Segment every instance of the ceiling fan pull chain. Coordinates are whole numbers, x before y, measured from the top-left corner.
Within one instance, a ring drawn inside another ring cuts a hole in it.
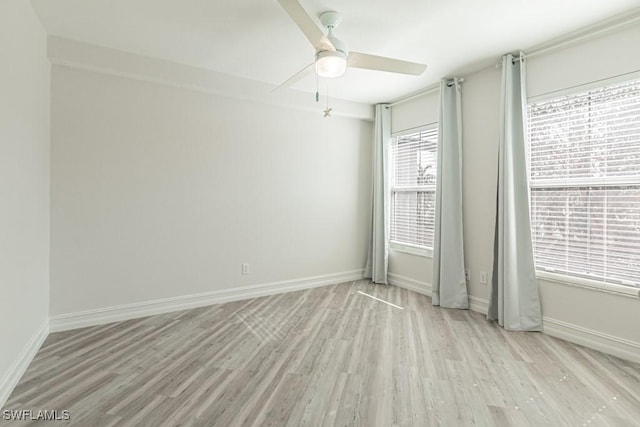
[[[326,107],[324,111],[324,118],[331,117],[331,114],[332,108],[329,107],[329,84],[327,84],[326,104]]]

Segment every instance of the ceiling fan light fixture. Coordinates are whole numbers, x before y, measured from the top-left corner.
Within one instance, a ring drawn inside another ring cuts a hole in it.
[[[338,51],[321,51],[317,52],[315,66],[316,72],[320,77],[333,78],[338,77],[344,74],[347,66],[346,56],[343,52],[336,50]]]

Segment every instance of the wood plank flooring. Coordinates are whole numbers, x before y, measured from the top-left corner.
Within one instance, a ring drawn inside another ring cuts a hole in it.
[[[434,308],[426,296],[395,287],[360,281],[155,316],[50,335],[3,409],[68,410],[72,420],[34,423],[0,421],[1,425],[156,426],[480,426],[640,426],[640,366],[540,334],[506,332],[475,312]],[[362,291],[405,308],[401,310],[357,293]]]

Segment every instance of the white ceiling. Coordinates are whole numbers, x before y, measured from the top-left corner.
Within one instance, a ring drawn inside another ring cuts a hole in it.
[[[349,69],[344,76],[327,82],[332,97],[367,103],[390,101],[435,83],[441,78],[480,61],[496,59],[503,53],[532,46],[637,7],[638,0],[325,0],[299,0],[307,12],[316,19],[321,11],[336,10],[344,15],[336,34],[352,50],[429,64],[426,73],[419,77],[355,69]],[[31,0],[49,34],[111,48],[204,68],[268,83],[279,84],[314,60],[314,50],[301,32],[275,0]],[[294,88],[315,93],[316,83],[313,75],[295,84]]]

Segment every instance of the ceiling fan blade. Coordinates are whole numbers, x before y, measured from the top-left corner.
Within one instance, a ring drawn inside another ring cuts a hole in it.
[[[347,64],[349,67],[367,69],[390,72],[413,75],[420,75],[426,70],[427,66],[423,64],[405,61],[391,58],[372,55],[356,52],[350,52],[348,58]]]
[[[280,4],[283,8],[302,31],[314,47],[319,51],[328,50],[335,51],[335,48],[324,33],[311,18],[297,0],[278,0]]]
[[[292,85],[298,81],[302,79],[308,75],[314,70],[314,63],[313,63],[306,66],[300,70],[284,82],[272,90],[271,92],[275,92],[281,89]]]

